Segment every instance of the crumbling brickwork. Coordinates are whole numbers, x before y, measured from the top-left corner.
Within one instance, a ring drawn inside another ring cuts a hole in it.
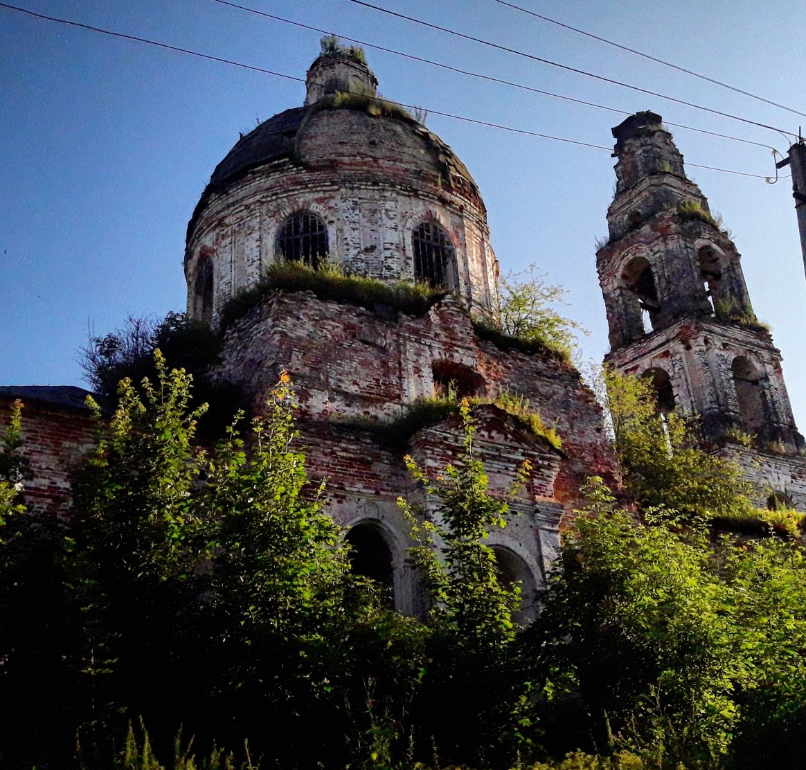
[[[478,311],[489,314],[494,304],[498,264],[490,243],[484,205],[475,182],[449,147],[425,127],[396,107],[388,109],[383,102],[368,103],[366,98],[349,101],[342,94],[357,91],[357,78],[363,74],[365,93],[374,93],[377,81],[364,63],[319,57],[309,72],[307,106],[279,113],[242,138],[215,171],[189,226],[185,268],[188,285],[188,311],[201,319],[203,302],[198,276],[208,259],[213,265],[213,304],[216,315],[231,296],[256,282],[281,250],[277,240],[284,223],[299,211],[317,216],[326,228],[327,256],[347,270],[391,282],[416,279],[413,231],[423,222],[433,222],[445,231],[456,253],[445,267],[445,285]]]

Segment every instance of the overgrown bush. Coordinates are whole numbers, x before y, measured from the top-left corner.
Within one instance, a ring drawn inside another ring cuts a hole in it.
[[[220,362],[221,336],[206,323],[195,321],[185,314],[170,312],[162,320],[129,316],[124,326],[101,337],[91,337],[82,351],[81,365],[101,407],[110,411],[118,401],[118,382],[127,377],[137,389],[145,377],[155,382],[157,378],[154,354],[158,348],[170,367],[184,370],[194,377],[194,387],[191,393],[191,404],[194,408],[206,403],[209,407],[205,418],[199,427],[200,435],[209,441],[220,437],[238,409],[248,407],[239,389],[223,380],[213,378],[210,371]]]

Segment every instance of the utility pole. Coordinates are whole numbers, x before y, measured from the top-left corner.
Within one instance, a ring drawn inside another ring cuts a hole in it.
[[[789,148],[788,157],[775,165],[780,168],[790,165],[794,199],[804,263],[804,267],[806,271],[806,144],[800,134],[798,141]]]

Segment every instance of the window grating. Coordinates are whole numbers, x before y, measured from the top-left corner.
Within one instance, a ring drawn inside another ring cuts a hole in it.
[[[287,261],[301,261],[315,270],[328,253],[328,238],[326,225],[319,217],[312,213],[300,212],[289,217],[282,226],[278,237],[277,250]]]
[[[419,281],[423,281],[434,287],[448,287],[448,277],[454,261],[455,253],[453,243],[445,230],[436,223],[424,222],[415,229],[412,236],[413,242],[415,279]]]

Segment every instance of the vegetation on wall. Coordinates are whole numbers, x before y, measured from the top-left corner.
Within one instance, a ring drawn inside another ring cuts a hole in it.
[[[492,342],[504,350],[515,349],[528,354],[537,354],[568,362],[577,346],[577,335],[589,333],[576,322],[562,315],[555,306],[566,304],[565,299],[567,292],[563,287],[546,283],[545,276],[538,273],[533,264],[527,270],[508,274],[499,281],[496,315],[496,322],[478,317],[474,317],[474,325],[479,336]]]
[[[536,436],[545,440],[554,448],[560,450],[562,446],[562,439],[553,425],[547,425],[538,410],[531,407],[529,400],[520,395],[504,391],[493,397],[484,395],[467,397],[461,400],[455,390],[449,387],[447,392],[426,398],[421,398],[406,406],[400,416],[390,420],[383,420],[366,417],[333,417],[333,424],[354,426],[371,432],[391,445],[401,445],[421,429],[440,423],[450,415],[461,413],[464,401],[471,407],[489,405],[494,405],[512,417],[522,426]]]
[[[220,437],[238,409],[247,407],[239,390],[227,382],[212,376],[212,369],[220,363],[221,335],[205,323],[193,320],[187,314],[170,312],[161,320],[145,317],[129,316],[123,326],[103,336],[91,336],[82,352],[81,364],[86,380],[93,390],[102,408],[110,411],[118,401],[118,382],[128,378],[137,388],[144,378],[156,379],[155,350],[159,349],[171,368],[183,369],[194,377],[194,386],[191,399],[192,406],[209,405],[207,416],[201,427],[203,437],[209,439]]]
[[[341,302],[372,310],[382,306],[413,315],[422,315],[440,298],[448,294],[445,290],[433,288],[425,284],[404,282],[390,283],[365,276],[349,274],[341,265],[330,260],[323,260],[315,270],[301,262],[277,259],[266,270],[260,281],[252,287],[241,291],[227,302],[220,313],[219,322],[222,332],[276,291],[300,292],[311,291],[320,299]]]

